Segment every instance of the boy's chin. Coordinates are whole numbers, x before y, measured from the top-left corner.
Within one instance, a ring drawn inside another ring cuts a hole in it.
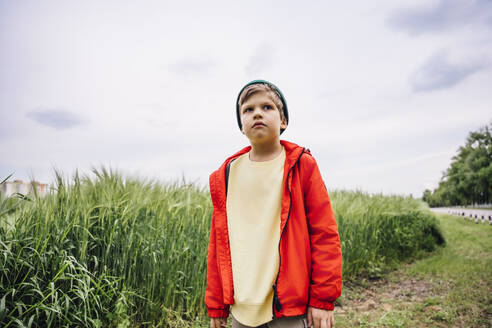
[[[247,136],[250,143],[253,144],[266,144],[279,142],[279,136],[265,136],[261,137],[257,136],[251,137],[253,136]]]

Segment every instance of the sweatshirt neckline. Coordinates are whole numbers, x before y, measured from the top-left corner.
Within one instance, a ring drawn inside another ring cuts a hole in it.
[[[245,156],[248,163],[253,166],[268,166],[274,164],[283,158],[285,159],[285,152],[286,154],[285,148],[283,145],[281,151],[275,158],[265,161],[252,161],[249,156],[250,155],[250,151],[243,155]]]

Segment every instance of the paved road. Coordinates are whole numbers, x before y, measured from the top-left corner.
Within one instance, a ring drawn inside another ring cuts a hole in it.
[[[492,210],[467,209],[463,208],[431,208],[431,210],[437,213],[445,213],[463,217],[468,219],[473,220],[477,223],[479,222],[492,224]]]

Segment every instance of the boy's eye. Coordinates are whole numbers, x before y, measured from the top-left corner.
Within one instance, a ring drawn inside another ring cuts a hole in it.
[[[264,108],[267,109],[272,109],[272,106],[268,105],[264,105]]]
[[[244,112],[247,112],[253,110],[251,109],[253,108],[249,107],[245,109],[244,108]]]

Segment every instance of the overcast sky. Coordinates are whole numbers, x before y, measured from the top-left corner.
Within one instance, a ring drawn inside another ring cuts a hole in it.
[[[421,196],[424,188],[434,188],[468,133],[492,120],[492,2],[487,0],[385,1],[330,2],[325,1],[45,1],[0,0],[0,180],[14,172],[14,178],[26,180],[32,177],[41,182],[53,182],[55,167],[70,177],[77,169],[86,173],[101,165],[148,179],[171,180],[182,178],[205,185],[209,175],[231,154],[250,143],[236,124],[235,103],[238,92],[245,83],[259,78],[271,81],[281,89],[289,106],[289,125],[282,138],[309,148],[316,159],[329,189],[359,189],[364,191]]]

